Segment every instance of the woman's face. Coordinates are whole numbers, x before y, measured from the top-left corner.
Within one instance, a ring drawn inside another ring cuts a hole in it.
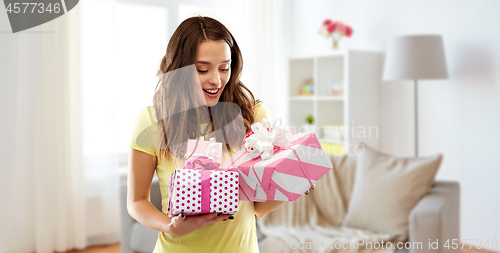
[[[197,52],[197,62],[195,63],[203,94],[208,107],[216,105],[231,75],[231,53],[229,45],[223,41],[213,41],[210,40],[200,43]]]

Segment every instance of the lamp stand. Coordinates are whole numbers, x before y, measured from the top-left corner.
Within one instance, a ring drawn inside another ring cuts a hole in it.
[[[418,80],[416,78],[414,81],[414,92],[415,110],[415,158],[418,158],[418,87],[417,89],[418,84]]]

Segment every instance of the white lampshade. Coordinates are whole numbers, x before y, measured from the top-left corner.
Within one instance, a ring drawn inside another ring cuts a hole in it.
[[[389,44],[386,56],[383,78],[385,80],[411,80],[434,79],[447,79],[448,75],[442,38],[440,35],[412,35],[410,36],[400,36],[393,39]]]

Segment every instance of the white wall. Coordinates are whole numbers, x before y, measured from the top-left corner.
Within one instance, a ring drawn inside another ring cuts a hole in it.
[[[319,0],[313,1],[293,0],[293,21],[294,53],[318,53],[331,51],[330,42],[317,34],[320,25],[325,18],[342,21],[352,26],[354,30],[353,38],[340,40],[340,48],[370,49],[385,51],[388,40],[397,35],[430,33],[443,35],[450,80],[419,81],[419,116],[420,152],[421,156],[439,153],[444,153],[444,159],[438,175],[438,179],[458,180],[461,185],[461,239],[500,239],[500,74],[500,1],[494,0],[469,1],[465,0],[413,0],[409,1],[383,0],[376,1],[368,0]],[[413,82],[384,82],[381,87],[381,143],[382,151],[403,156],[412,156],[414,144],[413,109]]]

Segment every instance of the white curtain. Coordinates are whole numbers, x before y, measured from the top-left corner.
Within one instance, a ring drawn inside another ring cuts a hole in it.
[[[116,164],[112,162],[106,166],[101,161],[89,160],[83,156],[83,142],[80,63],[80,45],[79,24],[80,10],[79,5],[61,17],[42,25],[23,32],[12,34],[6,12],[0,12],[0,132],[0,253],[51,253],[55,251],[65,251],[76,248],[81,249],[93,244],[118,242],[119,236],[118,190]],[[100,173],[91,173],[90,167],[101,169]]]
[[[118,175],[117,169],[122,166],[120,156],[127,147],[127,130],[131,124],[122,119],[121,114],[135,115],[132,109],[123,106],[124,102],[137,104],[137,111],[150,102],[149,92],[154,90],[154,82],[148,82],[150,73],[152,81],[159,60],[164,52],[168,38],[160,38],[157,33],[166,31],[167,23],[161,21],[166,15],[164,9],[137,5],[121,5],[119,13],[127,13],[127,9],[140,10],[144,17],[152,17],[145,22],[156,25],[137,27],[125,25],[115,15],[115,1],[88,1],[80,3],[64,16],[24,32],[12,34],[6,12],[0,12],[0,217],[0,253],[50,252],[84,248],[91,245],[119,242]],[[284,72],[286,54],[292,46],[286,38],[291,28],[285,24],[287,17],[282,13],[287,8],[281,0],[258,0],[242,2],[243,31],[232,31],[240,34],[238,40],[244,49],[246,82],[255,94],[265,102],[274,117],[284,117],[286,90]],[[139,34],[146,39],[136,42],[152,49],[146,54],[139,49],[125,54],[116,54],[113,49]],[[141,72],[136,66],[134,77],[125,67],[129,64],[142,65],[152,63]],[[95,27],[88,21],[98,17]],[[132,52],[137,54],[133,60],[128,59]],[[116,57],[124,63],[116,65]],[[130,38],[119,36],[130,33]],[[129,81],[136,76],[137,81]]]
[[[293,48],[291,37],[291,11],[289,11],[291,3],[280,0],[246,0],[241,4],[244,25],[243,26],[246,32],[243,43],[244,48],[243,57],[245,62],[244,71],[244,76],[248,83],[252,83],[252,89],[257,97],[261,99],[267,107],[273,120],[277,118],[283,118],[285,123],[287,112],[286,99],[288,90],[286,84],[286,58]]]
[[[75,37],[78,14],[74,9],[70,15],[65,15],[51,22],[31,30],[14,34],[6,32],[1,34],[1,75],[1,130],[0,155],[1,167],[0,176],[1,180],[0,239],[0,252],[30,252],[49,253],[85,246],[85,205],[83,175],[79,150],[80,150],[78,88],[77,43]],[[10,30],[8,20],[2,16],[2,31]]]

